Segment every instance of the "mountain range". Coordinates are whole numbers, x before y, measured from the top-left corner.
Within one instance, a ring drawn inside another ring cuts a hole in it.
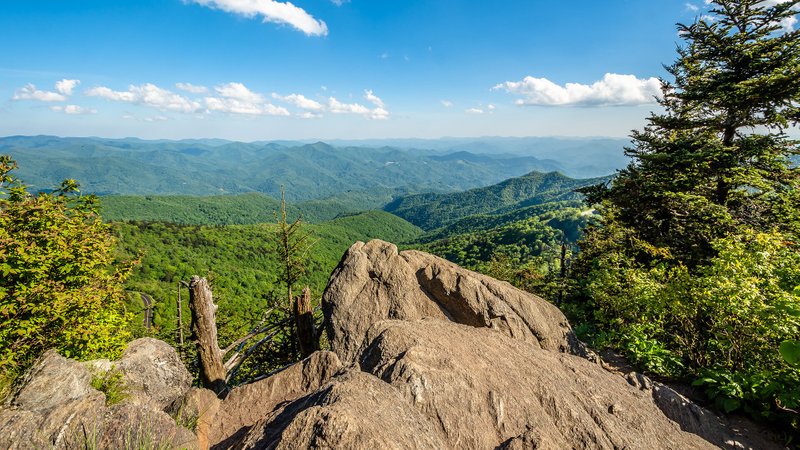
[[[368,197],[373,207],[404,194],[428,192],[452,192],[488,185],[533,171],[558,171],[569,176],[603,176],[625,165],[620,142],[612,140],[561,140],[552,138],[419,141],[399,141],[393,146],[377,144],[394,142],[335,142],[336,146],[324,142],[308,143],[286,141],[242,143],[218,140],[146,141],[138,139],[64,138],[48,136],[13,136],[0,138],[0,153],[9,154],[19,163],[18,176],[35,189],[47,190],[66,178],[79,179],[85,192],[101,194],[148,195],[213,195],[258,192],[277,198],[283,185],[288,199],[295,201],[329,198],[355,192],[358,197]]]

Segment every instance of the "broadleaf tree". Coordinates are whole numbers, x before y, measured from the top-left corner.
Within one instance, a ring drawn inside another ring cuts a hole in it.
[[[9,379],[18,374],[42,352],[49,348],[55,348],[64,356],[80,359],[116,356],[123,348],[130,336],[128,329],[130,315],[125,311],[123,283],[130,272],[130,265],[115,264],[113,252],[115,241],[109,227],[99,218],[96,197],[79,194],[78,185],[74,180],[66,180],[55,191],[33,194],[12,174],[17,165],[10,157],[0,155],[0,378]]]

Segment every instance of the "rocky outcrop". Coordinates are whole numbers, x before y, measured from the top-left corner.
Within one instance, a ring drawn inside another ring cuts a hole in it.
[[[635,373],[626,377],[603,368],[575,337],[561,311],[539,298],[419,251],[398,252],[394,245],[376,240],[352,246],[332,276],[323,299],[332,352],[321,351],[266,378],[232,389],[223,401],[206,389],[189,389],[185,370],[167,344],[152,340],[134,341],[119,362],[93,362],[95,368],[119,367],[135,395],[119,405],[106,406],[103,394],[90,387],[91,376],[86,366],[48,352],[37,362],[0,416],[0,448],[67,448],[71,444],[101,448],[140,447],[144,439],[159,438],[157,443],[179,448],[291,449],[320,448],[363,449],[562,449],[699,449],[714,448],[761,449],[781,448],[767,439],[749,435],[749,427],[731,428],[725,420],[698,406],[671,389]]]
[[[145,448],[169,446],[176,448],[198,448],[197,438],[192,432],[178,425],[175,419],[161,409],[165,396],[183,396],[188,389],[188,385],[174,385],[167,388],[158,377],[166,373],[184,373],[189,376],[173,349],[163,342],[146,339],[134,341],[129,345],[127,355],[136,354],[136,364],[130,364],[131,359],[114,363],[83,364],[64,358],[51,349],[40,357],[20,382],[18,387],[0,413],[0,448],[16,449],[123,448]],[[100,367],[110,367],[116,365],[127,367],[123,379],[140,388],[130,399],[108,407],[105,395],[91,386],[92,371]],[[140,354],[141,349],[156,350],[152,355]],[[134,380],[149,380],[140,385],[136,385]]]
[[[750,449],[767,449],[779,447],[775,444],[780,439],[771,432],[745,419],[736,417],[724,418],[698,405],[683,395],[668,386],[658,382],[653,382],[643,375],[636,373],[630,373],[625,376],[628,383],[650,394],[654,403],[669,418],[679,424],[682,430],[698,435],[721,448]]]
[[[450,447],[491,448],[518,440],[534,443],[533,448],[572,448],[576,449],[617,448],[714,448],[709,443],[694,435],[682,432],[678,425],[663,415],[649,396],[632,387],[622,378],[604,370],[598,365],[578,356],[522,346],[519,342],[493,330],[469,328],[461,325],[427,319],[419,321],[384,321],[373,325],[367,334],[367,344],[360,355],[361,368],[397,388],[406,400],[437,426]]]
[[[350,247],[333,273],[323,296],[323,309],[328,320],[329,340],[332,348],[344,361],[352,362],[362,345],[367,330],[372,324],[385,319],[410,320],[433,318],[476,327],[490,328],[522,341],[535,348],[586,355],[586,350],[573,333],[565,316],[552,304],[534,295],[515,288],[509,284],[459,267],[441,258],[417,251],[399,252],[395,244],[375,240],[365,243],[359,242]]]
[[[373,376],[356,370],[350,370],[321,387],[310,395],[300,398],[277,410],[256,425],[246,437],[236,448],[247,449],[275,449],[298,450],[313,448],[365,449],[429,449],[433,450],[449,448],[432,423],[410,404],[403,399],[400,392]]]
[[[181,397],[189,390],[192,382],[192,376],[186,369],[174,348],[162,341],[150,338],[141,338],[130,343],[115,366],[123,375],[133,402],[139,404],[149,404],[154,403],[158,409],[164,409]]]
[[[316,390],[343,368],[336,354],[320,350],[304,360],[285,369],[267,378],[233,389],[219,407],[219,411],[212,420],[209,430],[209,440],[219,449],[228,448],[243,438],[253,426],[278,406],[295,400]]]
[[[104,400],[103,394],[95,390],[91,386],[92,375],[86,367],[80,363],[60,356],[55,350],[49,350],[43,354],[25,375],[19,384],[17,390],[10,398],[10,404],[21,409],[31,411],[46,411],[77,400]]]

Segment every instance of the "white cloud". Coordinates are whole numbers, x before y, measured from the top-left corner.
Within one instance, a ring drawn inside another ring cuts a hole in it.
[[[376,105],[376,108],[372,109],[357,103],[351,103],[349,104],[340,102],[335,97],[329,97],[327,107],[329,111],[336,114],[354,114],[361,115],[368,118],[376,120],[386,120],[389,116],[389,112],[383,107]]]
[[[483,109],[477,108],[469,108],[465,110],[466,113],[471,114],[484,114],[485,111]]]
[[[346,3],[348,3],[351,1],[349,0],[331,0],[331,2],[338,6],[340,6]]]
[[[452,102],[448,100],[441,100],[441,104],[446,108],[450,108],[454,106],[453,102]]]
[[[190,113],[195,112],[201,109],[200,103],[150,83],[146,83],[141,85],[130,85],[127,91],[115,91],[107,87],[93,87],[86,91],[86,95],[104,98],[108,100],[140,104],[156,108],[162,110],[166,110],[185,113]]]
[[[794,29],[794,25],[797,24],[798,20],[796,16],[791,16],[793,17],[788,17],[784,19],[780,22],[780,24],[784,31],[789,32],[793,31]]]
[[[291,94],[286,96],[282,96],[276,93],[273,93],[272,96],[274,99],[282,101],[293,105],[299,108],[310,111],[321,111],[324,109],[324,105],[318,102],[308,98],[303,95],[299,94]]]
[[[182,83],[180,82],[175,85],[177,88],[186,92],[197,94],[204,94],[208,92],[208,88],[204,86],[194,85],[190,83]]]
[[[34,100],[48,102],[60,102],[68,99],[65,95],[55,92],[38,90],[35,85],[29,83],[20,89],[16,90],[12,98],[14,100]]]
[[[349,113],[356,114],[369,114],[370,109],[362,105],[356,103],[348,104],[343,103],[339,102],[336,98],[330,96],[328,103],[328,108],[330,112],[340,114],[345,114]]]
[[[376,107],[381,108],[385,108],[385,106],[384,102],[380,98],[375,95],[374,94],[372,90],[365,90],[364,93],[365,93],[364,98],[368,101],[374,104]]]
[[[98,97],[113,101],[129,102],[131,103],[136,102],[137,98],[133,92],[127,91],[114,91],[107,87],[101,86],[91,88],[86,91],[86,95]]]
[[[267,103],[253,103],[231,98],[206,97],[205,100],[207,109],[210,111],[223,112],[236,114],[255,115],[289,116],[291,114],[284,108]]]
[[[796,16],[791,16],[783,19],[779,23],[784,32],[790,32],[794,30],[794,26],[797,24],[798,20]],[[763,3],[768,7],[772,7],[786,2],[791,0],[765,0]],[[794,9],[795,12],[800,12],[795,7]]]
[[[305,111],[296,115],[298,117],[306,119],[317,118],[321,118],[323,112],[329,112],[335,114],[349,114],[360,115],[370,119],[379,120],[387,119],[390,115],[383,100],[370,90],[364,90],[364,98],[374,105],[374,109],[359,103],[345,103],[332,96],[324,104],[308,98],[301,94],[292,94],[284,96],[276,93],[272,93],[272,98],[292,105]]]
[[[206,108],[210,111],[250,115],[259,115],[290,116],[289,111],[282,107],[279,107],[267,102],[263,95],[252,91],[241,83],[232,82],[225,84],[214,87],[214,89],[220,97],[205,97]]]
[[[496,106],[492,104],[488,104],[487,106],[487,110],[489,110],[491,112],[495,110],[496,108]]]
[[[640,79],[633,75],[624,75],[608,73],[601,80],[589,85],[574,83],[567,83],[562,87],[545,78],[536,78],[529,76],[518,82],[509,81],[494,86],[493,90],[502,90],[521,97],[514,103],[521,105],[574,106],[611,106],[634,105],[653,103],[655,97],[661,95],[661,84],[657,78]]]
[[[283,2],[272,0],[183,0],[193,3],[235,14],[251,18],[261,16],[264,22],[281,23],[287,24],[311,36],[324,36],[328,34],[328,28],[324,21],[316,19],[302,9],[289,2]]]
[[[167,117],[158,115],[160,116],[147,117],[143,119],[146,122],[156,122],[167,121],[168,119]]]
[[[686,2],[685,5],[686,9],[693,12],[697,12],[699,10],[699,6],[698,6],[694,4]]]
[[[81,82],[75,79],[63,79],[55,83],[55,87],[58,92],[66,96],[71,96],[75,87]]]
[[[388,59],[390,55],[388,52],[384,52],[378,57],[381,59]]]
[[[85,108],[77,105],[70,105],[62,106],[58,106],[51,106],[50,109],[55,112],[62,112],[66,114],[73,115],[96,114],[98,110]]]
[[[241,83],[232,82],[214,87],[216,92],[223,97],[250,103],[263,103],[264,99],[263,95],[253,92]]]
[[[312,112],[305,112],[297,114],[297,117],[305,119],[315,119],[323,117],[321,114],[317,114]]]
[[[371,112],[368,117],[371,119],[376,120],[385,120],[389,118],[389,113],[386,109],[379,107],[371,110]]]

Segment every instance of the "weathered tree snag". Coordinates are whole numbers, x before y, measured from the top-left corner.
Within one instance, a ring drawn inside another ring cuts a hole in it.
[[[307,357],[319,348],[315,333],[314,326],[313,310],[311,304],[311,297],[309,288],[305,287],[299,297],[294,300],[293,310],[296,324],[297,334],[297,338],[302,359]]]
[[[221,351],[218,344],[215,317],[217,306],[213,303],[212,292],[206,279],[194,275],[189,283],[190,299],[190,306],[192,322],[192,337],[195,341],[200,361],[200,379],[203,386],[214,391],[219,397],[227,392],[226,380],[226,371],[222,362]]]
[[[189,286],[188,284],[183,281],[179,281],[177,285],[178,289],[177,310],[177,319],[178,335],[179,351],[181,355],[183,355],[184,349],[184,337],[182,317],[182,294],[181,296],[182,285]]]

